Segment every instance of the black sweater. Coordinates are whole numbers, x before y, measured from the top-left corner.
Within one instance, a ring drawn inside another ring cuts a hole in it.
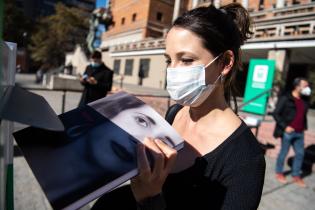
[[[177,174],[170,174],[167,179],[163,189],[163,193],[166,203],[167,209],[222,209],[244,210],[257,209],[261,196],[264,182],[265,166],[265,161],[263,153],[256,139],[248,127],[243,122],[239,128],[227,139],[220,145],[216,149],[200,158],[197,158],[193,166]]]

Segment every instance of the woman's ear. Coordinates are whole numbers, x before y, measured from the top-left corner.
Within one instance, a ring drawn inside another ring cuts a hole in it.
[[[222,55],[223,59],[222,58],[223,62],[222,61],[223,68],[222,75],[225,76],[230,72],[234,64],[235,59],[234,54],[231,50],[228,50]]]

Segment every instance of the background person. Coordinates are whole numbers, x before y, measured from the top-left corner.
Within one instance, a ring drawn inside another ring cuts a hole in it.
[[[273,114],[274,118],[276,122],[276,126],[274,132],[274,137],[276,138],[281,137],[281,148],[277,158],[276,167],[276,178],[279,182],[283,183],[287,183],[286,178],[283,173],[283,168],[284,162],[290,147],[292,144],[295,154],[291,174],[294,182],[301,187],[306,187],[306,185],[300,176],[300,173],[302,166],[304,154],[304,132],[307,128],[307,119],[308,103],[304,100],[303,96],[311,96],[311,90],[308,81],[303,78],[296,78],[293,83],[293,89],[290,93],[280,97]]]
[[[113,73],[113,71],[108,68],[102,61],[102,56],[100,52],[98,51],[94,51],[91,56],[91,64],[88,65],[83,75],[81,76],[80,77],[80,81],[84,88],[81,99],[78,106],[82,106],[86,104],[106,96],[108,91],[110,91],[112,87]]]

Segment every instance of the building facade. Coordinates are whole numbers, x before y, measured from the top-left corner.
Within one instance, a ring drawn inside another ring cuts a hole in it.
[[[302,76],[308,78],[315,73],[315,1],[309,0],[240,0],[211,0],[176,0],[172,1],[160,0],[121,0],[117,1],[112,1],[112,11],[115,23],[108,31],[103,34],[103,41],[101,47],[107,64],[114,69],[116,75],[123,75],[126,83],[138,84],[140,71],[146,71],[142,86],[161,88],[165,88],[165,80],[166,66],[163,54],[165,50],[164,35],[170,27],[173,20],[183,12],[196,7],[212,4],[219,7],[228,3],[237,1],[250,11],[250,14],[254,22],[254,36],[242,46],[242,50],[244,69],[239,76],[240,81],[245,81],[240,84],[241,96],[244,89],[246,80],[248,63],[252,58],[272,59],[276,60],[277,77],[279,81],[286,84],[286,88],[289,89],[293,79],[298,76]]]
[[[102,41],[103,39],[102,46],[104,48],[115,45],[120,44],[139,41],[146,39],[153,38],[158,38],[162,37],[170,26],[172,22],[174,4],[174,0],[157,0],[153,1],[147,0],[139,0],[135,1],[125,0],[112,0],[110,6],[111,4],[111,10],[113,14],[113,20],[114,24],[108,28],[107,32],[103,34]]]

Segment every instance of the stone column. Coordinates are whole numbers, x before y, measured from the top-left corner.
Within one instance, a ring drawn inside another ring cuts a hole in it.
[[[276,7],[277,8],[283,8],[285,4],[285,0],[277,0]]]
[[[242,5],[245,9],[249,9],[248,8],[249,1],[247,0],[242,0]]]
[[[276,66],[275,79],[279,80],[281,79],[283,83],[284,81],[285,83],[286,79],[289,67],[290,60],[289,59],[289,51],[287,50],[270,50],[268,53],[268,59],[272,59],[275,60]]]
[[[213,5],[217,8],[220,8],[220,0],[214,0],[214,1]]]
[[[174,22],[179,15],[180,8],[181,0],[175,0],[174,7],[173,17],[172,21]]]
[[[196,8],[198,4],[198,0],[192,0],[192,9]]]

